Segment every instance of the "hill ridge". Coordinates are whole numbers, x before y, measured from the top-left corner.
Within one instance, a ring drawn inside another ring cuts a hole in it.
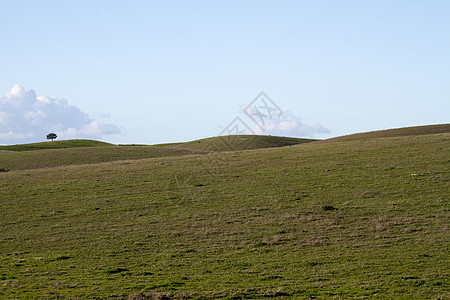
[[[394,137],[411,136],[431,134],[446,133],[450,133],[450,124],[438,124],[434,125],[427,125],[407,127],[388,129],[357,133],[326,139],[319,142],[339,142],[361,140],[365,140],[377,138],[387,138]]]
[[[298,138],[266,135],[226,135],[224,136],[218,136],[200,139],[187,142],[160,144],[155,146],[165,146],[173,148],[208,151],[210,152],[225,151],[248,150],[267,148],[275,148],[307,143],[318,141],[317,139]]]
[[[0,146],[0,150],[13,151],[27,151],[38,150],[55,149],[68,148],[91,147],[113,147],[117,145],[109,143],[95,140],[85,139],[72,139],[70,140],[66,140],[52,141],[42,142],[23,144],[12,145]]]

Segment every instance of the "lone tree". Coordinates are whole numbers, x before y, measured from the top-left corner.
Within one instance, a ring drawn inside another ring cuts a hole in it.
[[[47,135],[47,139],[51,139],[52,141],[57,138],[57,135],[54,133],[50,133]]]

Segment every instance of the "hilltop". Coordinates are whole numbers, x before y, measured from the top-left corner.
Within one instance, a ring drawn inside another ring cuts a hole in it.
[[[170,298],[188,299],[297,298],[381,298],[444,299],[450,296],[448,285],[450,257],[448,251],[449,198],[448,176],[450,133],[368,138],[364,140],[304,143],[286,147],[275,147],[240,151],[200,151],[154,146],[124,146],[90,147],[13,152],[4,150],[0,156],[16,154],[16,168],[10,172],[0,172],[0,298],[14,299],[41,298],[159,299]],[[61,158],[72,151],[80,151],[78,161],[91,159],[91,163],[74,165],[73,160],[56,165],[46,159],[41,166],[25,166],[46,156]],[[120,150],[120,160],[106,161],[116,155]],[[181,155],[168,155],[169,151],[182,151]],[[161,155],[145,157],[159,149]],[[125,161],[127,151],[133,158]]]
[[[89,147],[110,147],[115,145],[108,143],[99,141],[91,140],[79,139],[74,140],[68,140],[45,142],[27,144],[23,144],[6,146],[0,146],[0,150],[15,151],[29,151],[33,150],[54,149],[68,148]]]
[[[310,139],[296,138],[272,136],[260,135],[230,135],[226,136],[221,136],[202,139],[188,142],[180,143],[161,144],[156,146],[164,146],[174,148],[205,151],[229,151],[244,150],[268,148],[289,146],[317,141],[318,140]]]
[[[341,142],[348,141],[365,140],[377,138],[399,137],[408,136],[425,135],[429,134],[446,133],[450,133],[450,124],[441,124],[437,125],[431,125],[410,127],[391,129],[360,133],[331,138],[324,141],[331,142]]]

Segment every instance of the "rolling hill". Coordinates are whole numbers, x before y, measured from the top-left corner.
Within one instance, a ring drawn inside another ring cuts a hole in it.
[[[180,143],[161,144],[156,146],[164,146],[174,148],[205,151],[230,151],[245,150],[266,148],[281,147],[289,146],[317,141],[313,139],[308,139],[284,137],[257,135],[231,135],[227,136],[221,136],[202,139],[188,142]]]
[[[40,143],[24,144],[5,146],[0,146],[0,150],[17,151],[26,151],[48,149],[74,148],[83,147],[107,147],[114,146],[113,144],[92,140],[61,140],[63,141],[42,142]]]
[[[150,146],[142,145],[117,145],[91,140],[67,140],[28,144],[5,146],[0,146],[0,151],[4,153],[0,157],[0,168],[7,170],[29,169],[70,165],[75,165],[148,158],[186,155],[222,151],[245,150],[261,148],[280,147],[310,142],[316,140],[305,139],[267,136],[240,135],[236,136],[223,136],[182,143],[163,144]]]
[[[444,299],[450,297],[449,280],[449,170],[450,133],[438,133],[387,138],[378,137],[362,140],[306,143],[285,147],[194,154],[182,148],[190,155],[166,155],[169,147],[103,147],[128,151],[152,151],[157,148],[166,153],[148,158],[142,152],[131,160],[103,161],[96,159],[85,165],[62,164],[20,169],[0,173],[0,298],[12,299],[29,298],[177,299],[310,298],[381,298]],[[95,154],[99,147],[73,149],[56,149],[0,153],[0,157],[11,154],[46,155],[52,158],[57,151],[84,151],[81,157],[107,156],[113,153]]]
[[[201,151],[197,151],[182,149],[177,149],[164,147],[144,146],[101,146],[95,147],[66,148],[28,151],[6,151],[0,154],[0,168],[8,170],[18,170],[42,168],[48,168],[60,166],[77,165],[98,163],[116,161],[144,159],[145,158],[165,157],[196,154],[202,153]]]
[[[441,124],[435,125],[420,126],[400,128],[384,130],[353,134],[329,139],[325,140],[327,142],[341,142],[348,141],[365,140],[377,138],[400,137],[406,136],[425,135],[429,134],[446,133],[450,133],[450,124]]]

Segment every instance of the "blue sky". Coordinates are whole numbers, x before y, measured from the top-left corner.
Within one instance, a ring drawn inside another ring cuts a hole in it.
[[[0,0],[0,145],[45,140],[46,131],[58,131],[62,138],[95,138],[114,143],[144,143],[149,144],[189,140],[218,135],[239,115],[252,129],[254,125],[241,110],[263,90],[284,113],[260,133],[323,138],[371,130],[450,122],[450,1],[170,1],[43,1]]]

